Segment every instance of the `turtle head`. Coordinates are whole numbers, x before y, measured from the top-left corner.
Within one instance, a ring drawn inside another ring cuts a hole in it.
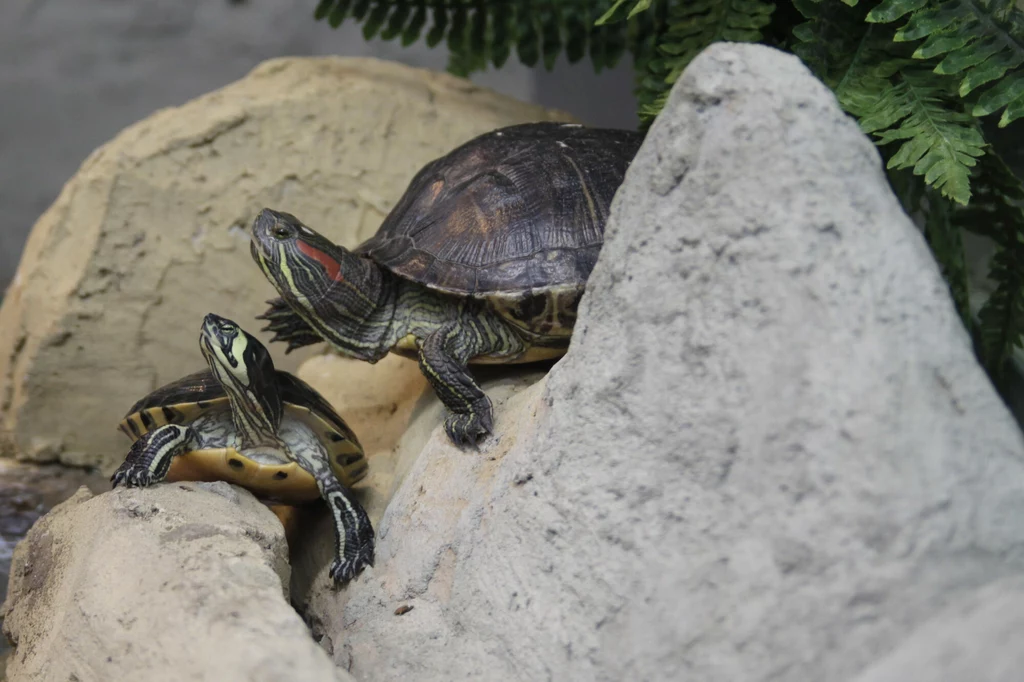
[[[381,355],[376,343],[369,340],[380,336],[380,330],[373,328],[373,314],[380,304],[383,276],[379,267],[371,261],[333,243],[301,222],[295,215],[264,208],[255,219],[251,231],[251,255],[289,307],[318,333],[342,353],[362,359],[373,360]]]
[[[200,336],[201,350],[211,370],[227,393],[232,405],[233,415],[237,424],[240,420],[253,428],[238,427],[246,431],[275,433],[280,422],[283,409],[279,394],[274,363],[265,345],[230,320],[209,312],[204,318]]]

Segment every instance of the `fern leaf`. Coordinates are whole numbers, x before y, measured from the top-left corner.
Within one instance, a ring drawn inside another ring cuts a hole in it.
[[[445,41],[449,54],[449,71],[465,77],[491,63],[500,69],[514,53],[524,65],[532,67],[542,62],[549,71],[562,53],[574,64],[589,52],[596,72],[616,64],[628,50],[636,56],[643,50],[654,48],[628,38],[652,10],[665,5],[669,0],[564,0],[554,3],[537,0],[501,0],[497,2],[482,0],[319,0],[313,15],[336,28],[348,19],[362,24],[364,38],[400,39],[405,46],[419,40],[430,16],[433,22],[425,37],[427,46],[432,48]],[[592,18],[598,15],[605,17],[599,26]]]
[[[764,0],[694,0],[690,2],[672,4],[668,10],[667,25],[657,44],[657,56],[649,61],[647,67],[650,77],[642,80],[640,114],[645,125],[663,108],[669,90],[693,58],[712,43],[720,41],[756,42],[762,39],[762,29],[769,24],[775,4]]]
[[[403,28],[401,36],[401,42],[404,48],[416,42],[419,38],[427,20],[427,6],[421,3],[417,8],[410,22]]]
[[[381,31],[380,36],[382,40],[391,40],[402,34],[409,19],[412,13],[412,8],[408,1],[403,0],[398,2],[388,18],[386,27]]]
[[[913,55],[922,59],[945,56],[935,67],[936,74],[960,74],[959,95],[964,98],[980,87],[990,85],[974,106],[972,115],[981,117],[1004,110],[998,126],[1003,127],[1024,115],[1024,43],[1024,13],[1010,0],[948,0],[932,6],[921,0],[885,0],[867,15],[868,22],[890,23],[911,14],[895,36],[896,41],[926,40]]]
[[[535,21],[529,12],[522,12],[520,16],[518,24],[518,36],[517,53],[521,62],[528,67],[532,67],[536,65],[540,57],[540,37]]]
[[[366,16],[370,9],[372,3],[371,0],[356,0],[352,8],[351,13],[352,17],[358,21],[362,21]]]
[[[362,32],[365,40],[371,40],[378,32],[387,18],[388,14],[391,9],[390,5],[384,2],[378,2],[370,13],[367,19],[364,23]]]
[[[329,16],[331,10],[335,0],[320,0],[317,5],[314,11],[314,17],[318,22]]]
[[[351,0],[340,0],[334,3],[328,14],[328,22],[332,27],[337,28],[343,22],[349,11],[351,4]],[[321,3],[321,5],[327,4],[329,3]]]
[[[901,69],[891,87],[887,88],[860,120],[861,129],[877,137],[880,145],[903,141],[888,163],[889,168],[913,168],[915,174],[923,175],[928,184],[934,186],[945,196],[965,205],[970,197],[970,170],[984,152],[985,143],[976,121],[971,115],[959,110],[947,95],[942,78],[923,70]]]
[[[563,45],[561,31],[561,18],[558,12],[558,3],[548,3],[538,12],[542,33],[542,49],[545,68],[551,70],[562,51]]]
[[[653,0],[616,0],[612,6],[597,20],[596,24],[601,25],[612,23],[632,18],[641,12],[650,8]],[[628,6],[632,4],[631,8]]]
[[[492,34],[490,48],[490,60],[496,68],[500,68],[504,65],[511,54],[517,35],[515,21],[515,11],[514,6],[508,3],[500,3],[495,6],[492,21]]]
[[[912,46],[893,41],[894,28],[865,22],[866,9],[845,6],[837,0],[824,0],[819,3],[802,3],[798,6],[811,20],[793,30],[798,42],[792,49],[833,90],[844,109],[858,118],[863,131],[873,135],[879,146],[895,145],[888,149],[888,169],[910,168],[944,196],[965,205],[971,196],[970,174],[986,145],[976,119],[962,109],[949,77],[929,71],[926,64],[912,58]]]
[[[953,213],[954,223],[961,228],[991,239],[998,247],[990,265],[989,278],[995,283],[995,289],[978,313],[977,334],[980,357],[994,383],[1000,385],[1004,377],[1007,361],[1015,348],[1021,347],[1024,342],[1024,213],[1024,187],[1021,182],[997,154],[990,152],[981,159],[974,173],[975,196],[967,207],[959,208]]]
[[[978,314],[978,329],[983,363],[997,385],[1004,379],[1007,361],[1015,348],[1022,347],[1022,332],[1024,328],[1024,255],[1020,249],[1001,249],[993,256],[988,276],[998,284]]]
[[[889,170],[890,182],[905,210],[920,227],[947,283],[957,311],[969,334],[974,328],[970,302],[968,270],[965,254],[961,227],[954,219],[954,205],[928,186],[922,177],[905,170]]]
[[[573,64],[581,60],[586,53],[590,29],[589,12],[584,8],[567,8],[565,15],[566,39],[566,56],[569,63]]]
[[[433,7],[432,14],[432,26],[425,39],[427,46],[433,48],[443,40],[448,27],[449,19],[447,11],[442,3],[438,3]]]
[[[980,161],[974,173],[975,193],[969,205],[958,209],[955,215],[957,221],[963,228],[992,240],[1005,249],[1013,248],[1024,235],[1024,186],[998,154],[990,151]]]

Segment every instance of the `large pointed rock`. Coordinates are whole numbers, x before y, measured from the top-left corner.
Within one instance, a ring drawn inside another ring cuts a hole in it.
[[[949,680],[923,643],[934,632],[945,642],[958,640],[957,623],[1000,635],[980,648],[977,636],[963,645],[958,665],[974,680],[995,682],[1019,657],[1020,619],[998,606],[1000,593],[1019,603],[1019,585],[995,582],[1024,568],[1024,440],[977,363],[929,249],[889,189],[878,153],[825,87],[794,57],[759,45],[716,44],[699,56],[680,78],[615,198],[604,249],[583,301],[572,347],[545,380],[502,403],[496,435],[478,452],[455,450],[440,438],[432,439],[396,490],[379,524],[378,564],[344,592],[314,591],[310,605],[333,643],[333,655],[361,680],[774,680]]]
[[[16,276],[0,310],[0,441],[21,458],[101,465],[108,473],[123,457],[127,442],[115,427],[132,403],[155,387],[203,367],[197,340],[201,319],[208,311],[228,316],[255,332],[262,325],[253,319],[275,293],[249,256],[246,229],[264,205],[295,213],[333,239],[351,247],[374,232],[420,166],[484,131],[520,122],[569,118],[564,114],[526,104],[446,75],[369,58],[280,58],[263,63],[242,80],[176,108],[163,110],[130,127],[90,156],[33,229]],[[277,351],[280,367],[293,370],[309,351],[286,356]]]

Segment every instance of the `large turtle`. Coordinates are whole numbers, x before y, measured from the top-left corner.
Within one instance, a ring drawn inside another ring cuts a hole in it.
[[[125,460],[112,476],[113,486],[144,487],[165,480],[225,480],[245,487],[261,498],[285,504],[303,503],[322,497],[330,508],[336,532],[336,557],[329,571],[335,583],[349,580],[374,561],[374,532],[366,512],[347,488],[366,475],[367,464],[362,447],[352,430],[318,392],[294,375],[276,369],[266,347],[231,321],[211,313],[203,321],[199,344],[209,368],[163,386],[134,404],[118,427],[134,441]]]
[[[291,214],[264,209],[253,222],[251,238],[251,254],[280,294],[263,316],[276,341],[288,341],[288,351],[325,339],[342,354],[374,363],[390,351],[418,358],[423,372],[450,412],[444,424],[448,435],[456,444],[472,443],[492,429],[492,405],[467,368],[468,363],[519,363],[557,357],[567,350],[581,294],[601,249],[610,204],[643,138],[638,132],[546,122],[511,126],[481,135],[422,167],[374,236],[352,251],[328,241]]]

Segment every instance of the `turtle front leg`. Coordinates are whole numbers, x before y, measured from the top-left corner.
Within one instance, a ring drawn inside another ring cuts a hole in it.
[[[300,466],[313,475],[323,498],[331,512],[335,533],[336,555],[329,572],[331,578],[337,585],[346,582],[358,575],[365,567],[374,565],[374,530],[367,514],[350,489],[346,488],[335,476],[324,453],[293,453]]]
[[[270,323],[261,330],[275,333],[270,342],[288,342],[286,354],[298,348],[322,342],[324,339],[281,298],[277,298],[267,301],[269,307],[265,313],[256,317],[256,319],[265,320]]]
[[[196,443],[196,435],[192,428],[173,424],[167,424],[144,435],[133,443],[125,460],[110,479],[115,489],[121,482],[127,487],[146,487],[159,482],[165,478],[174,457],[189,451]]]
[[[450,413],[445,422],[445,430],[450,439],[459,446],[466,444],[475,445],[478,440],[493,429],[492,404],[468,369],[468,360],[479,355],[493,353],[512,355],[523,350],[522,341],[502,323],[486,319],[464,319],[446,324],[426,337],[420,348],[420,368]]]

